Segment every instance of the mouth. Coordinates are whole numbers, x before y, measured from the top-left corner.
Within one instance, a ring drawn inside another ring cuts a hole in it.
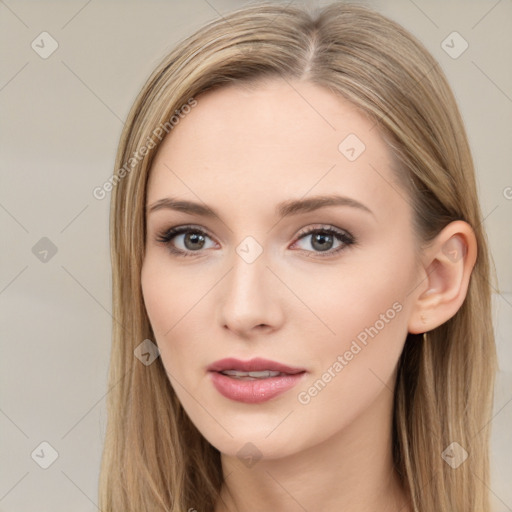
[[[272,371],[268,370],[248,372],[241,371],[235,370],[225,370],[218,373],[240,380],[256,380],[267,379],[271,377],[285,376],[291,374],[284,373],[277,371]]]
[[[307,374],[305,369],[286,365],[277,362],[259,358],[245,361],[230,358],[215,362],[207,368],[214,386],[220,394],[231,400],[246,403],[260,403],[271,399],[287,391],[293,387]]]

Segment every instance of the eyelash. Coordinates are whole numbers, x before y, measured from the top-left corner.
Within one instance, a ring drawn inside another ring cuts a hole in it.
[[[329,226],[327,227],[313,228],[301,230],[297,236],[297,242],[309,235],[317,233],[325,233],[336,237],[343,243],[338,248],[324,252],[318,251],[305,251],[307,254],[313,252],[322,258],[332,256],[344,250],[348,247],[355,244],[356,240],[349,232]],[[203,251],[185,251],[175,248],[171,243],[172,239],[181,234],[193,233],[212,238],[203,230],[193,226],[178,226],[163,231],[157,236],[156,241],[165,244],[170,252],[175,255],[181,257],[193,257]]]

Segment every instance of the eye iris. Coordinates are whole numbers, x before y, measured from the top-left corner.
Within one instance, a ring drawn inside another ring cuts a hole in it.
[[[333,240],[333,236],[328,234],[321,233],[317,233],[313,235],[312,242],[313,247],[322,251],[328,250],[331,247],[326,247],[330,244],[332,245]],[[317,243],[321,244],[319,246],[315,246],[316,242]]]
[[[205,239],[203,235],[196,233],[186,233],[184,238],[184,242],[186,247],[191,250],[196,249],[200,249],[204,245]],[[192,247],[190,247],[188,243],[186,242],[192,241],[192,244],[195,244],[199,243],[200,245],[199,247],[192,245]]]

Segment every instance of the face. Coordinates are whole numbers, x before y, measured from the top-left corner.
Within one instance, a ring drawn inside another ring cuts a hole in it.
[[[189,417],[206,439],[224,454],[233,456],[253,444],[261,456],[272,459],[300,452],[359,426],[372,425],[380,418],[374,413],[390,407],[396,366],[406,338],[418,272],[411,208],[391,169],[391,153],[371,123],[350,104],[315,84],[275,80],[255,87],[229,86],[197,96],[198,104],[172,131],[159,148],[149,176],[146,252],[141,277],[145,304],[167,376]],[[242,364],[257,358],[273,361],[249,366]],[[184,201],[206,208],[206,213],[190,207]],[[332,204],[316,199],[342,197]],[[236,358],[239,362],[214,363],[226,358]],[[249,370],[274,371],[248,375]]]

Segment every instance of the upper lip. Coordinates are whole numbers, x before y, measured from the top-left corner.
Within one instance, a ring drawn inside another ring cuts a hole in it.
[[[278,371],[287,374],[297,374],[305,371],[305,368],[293,367],[280,363],[262,358],[256,358],[246,361],[239,360],[235,358],[226,358],[217,361],[208,366],[206,370],[210,371],[221,372],[227,370],[235,370],[248,372],[255,371],[265,371],[263,370]]]

